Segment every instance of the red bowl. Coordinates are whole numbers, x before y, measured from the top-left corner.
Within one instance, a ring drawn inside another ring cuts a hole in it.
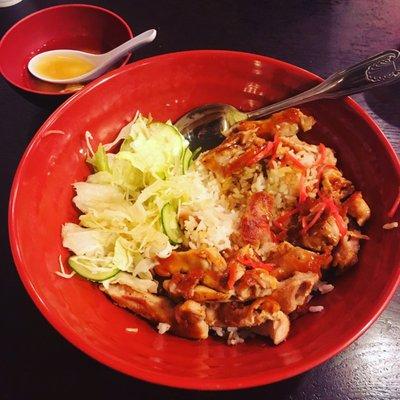
[[[9,230],[12,249],[18,271],[27,290],[39,309],[56,329],[77,347],[101,362],[134,377],[170,386],[208,390],[234,389],[262,385],[294,376],[323,362],[342,350],[366,330],[382,311],[392,295],[399,281],[399,252],[400,230],[384,231],[381,226],[387,221],[387,213],[397,195],[400,178],[400,167],[396,155],[383,134],[367,114],[352,100],[318,102],[302,108],[317,118],[318,123],[308,136],[314,142],[321,139],[336,150],[340,167],[362,192],[372,208],[372,217],[365,230],[371,239],[363,244],[358,265],[338,279],[334,292],[317,299],[326,309],[318,314],[308,314],[295,321],[287,341],[275,348],[262,339],[254,339],[232,348],[218,340],[192,341],[168,335],[158,335],[147,322],[114,305],[92,284],[79,278],[65,280],[53,274],[58,268],[57,258],[61,254],[65,261],[69,253],[61,245],[60,228],[65,221],[77,221],[78,214],[71,201],[73,194],[72,183],[84,179],[90,173],[83,156],[85,147],[84,133],[88,129],[95,137],[95,144],[112,140],[120,128],[132,118],[137,110],[161,120],[176,119],[188,110],[205,103],[224,102],[246,110],[262,106],[319,82],[320,78],[297,67],[264,56],[224,51],[192,51],[154,57],[123,67],[94,82],[61,106],[44,124],[34,137],[20,162],[12,189],[9,211]],[[126,332],[125,327],[139,327],[138,334]],[[45,134],[50,130],[63,130],[65,134]]]
[[[36,94],[55,95],[64,95],[73,93],[77,90],[68,90],[67,85],[54,84],[42,81],[31,75],[27,68],[28,61],[38,53],[45,51],[64,48],[86,51],[98,54],[108,51],[133,37],[133,33],[128,25],[121,17],[106,9],[96,6],[81,4],[68,4],[46,8],[29,15],[18,22],[5,34],[0,42],[0,72],[8,81],[20,89]],[[128,62],[130,54],[116,64],[115,68]]]

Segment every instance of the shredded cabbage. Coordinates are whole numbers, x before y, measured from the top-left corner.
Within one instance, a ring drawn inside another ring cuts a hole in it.
[[[79,224],[67,223],[62,228],[63,245],[77,255],[86,268],[94,274],[101,272],[106,268],[114,269],[117,267],[121,272],[102,283],[106,285],[118,282],[133,286],[136,290],[157,291],[157,282],[152,279],[151,270],[156,263],[157,257],[165,258],[169,256],[174,248],[163,231],[160,219],[160,210],[168,202],[177,207],[183,202],[190,201],[196,181],[190,172],[183,175],[181,165],[182,154],[189,144],[171,123],[154,122],[139,115],[136,119],[122,129],[117,139],[123,139],[120,150],[115,154],[106,152],[117,142],[98,146],[96,151],[88,160],[94,171],[85,182],[78,182],[73,185],[76,192],[73,202],[82,213],[79,219]]]

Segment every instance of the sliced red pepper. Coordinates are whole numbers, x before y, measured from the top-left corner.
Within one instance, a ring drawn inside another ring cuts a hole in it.
[[[273,221],[273,224],[278,228],[282,230],[286,228],[282,225],[282,224],[288,221],[290,217],[294,215],[299,212],[299,209],[297,207],[289,211],[283,213],[277,218]]]
[[[228,289],[232,289],[233,288],[236,281],[236,271],[237,267],[235,261],[231,261],[229,264],[228,269],[228,276],[227,285]]]
[[[278,243],[279,243],[285,240],[287,233],[287,229],[283,229],[278,235],[275,235],[275,242]]]
[[[274,269],[275,265],[276,264],[270,263],[266,263],[256,260],[249,258],[251,257],[242,256],[238,255],[236,258],[240,263],[244,265],[255,269],[258,268],[264,269],[268,271],[272,271]]]
[[[322,165],[318,170],[317,176],[318,180],[320,180],[322,175],[323,171],[328,168],[335,168],[337,167],[333,164],[324,164],[326,165]]]
[[[342,217],[339,212],[338,208],[331,198],[323,197],[322,199],[323,201],[326,205],[326,207],[335,219],[337,225],[340,233],[342,237],[347,233],[347,228],[345,223]]]
[[[299,204],[303,204],[307,197],[307,194],[305,184],[305,179],[306,179],[304,174],[302,174],[300,178],[300,184],[299,182],[300,187],[299,192]]]
[[[268,138],[276,134],[279,130],[278,126],[284,122],[300,124],[300,111],[295,108],[290,108],[281,112],[274,114],[269,118],[265,120],[255,121],[244,121],[238,124],[238,130],[249,130],[256,129],[257,136],[265,138],[268,137]]]
[[[348,212],[349,207],[353,201],[354,202],[358,200],[356,199],[362,198],[362,196],[361,192],[354,192],[348,199],[341,204],[341,215],[346,215]]]
[[[326,161],[326,149],[325,145],[321,143],[318,147],[319,149],[320,156],[316,163],[316,165],[324,165]]]
[[[248,150],[227,166],[225,171],[226,175],[230,175],[235,172],[243,169],[244,167],[253,165],[269,155],[273,147],[273,142],[267,142],[267,144],[260,147],[255,147]]]
[[[326,208],[326,204],[324,203],[320,203],[315,207],[317,211],[309,223],[306,223],[302,230],[303,234],[307,233],[308,230],[312,228],[311,227],[315,225],[315,224],[321,216],[325,210]]]
[[[301,221],[302,229],[306,229],[305,228],[307,224],[307,219],[304,215],[302,218],[301,216]]]
[[[346,235],[347,231],[348,231],[346,226],[342,217],[337,210],[333,211],[332,210],[332,214],[335,219],[339,229],[339,231],[342,237]]]
[[[306,168],[296,157],[289,153],[286,153],[284,157],[284,160],[288,163],[290,163],[296,167],[304,172],[306,171]]]
[[[324,170],[328,168],[335,168],[337,167],[333,164],[326,164],[326,149],[325,145],[321,144],[319,146],[318,145],[319,149],[320,156],[314,165],[315,166],[317,167],[317,172],[318,186],[319,188],[321,178]]]
[[[279,145],[281,142],[281,141],[278,135],[276,135],[274,136],[273,147],[271,153],[271,157],[268,165],[271,166],[273,161],[275,160],[277,156],[277,152]]]

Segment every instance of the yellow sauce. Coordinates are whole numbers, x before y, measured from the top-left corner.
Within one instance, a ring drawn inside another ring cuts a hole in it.
[[[68,55],[49,55],[44,57],[38,61],[35,67],[36,71],[42,76],[52,79],[68,79],[77,77],[89,72],[95,68],[93,64],[86,60],[82,58],[74,56]]]

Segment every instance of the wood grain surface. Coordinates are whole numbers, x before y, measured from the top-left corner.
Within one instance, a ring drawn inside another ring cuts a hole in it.
[[[400,399],[400,293],[398,292],[380,317],[364,335],[336,357],[307,373],[286,381],[267,386],[235,392],[191,392],[152,385],[125,376],[108,368],[89,358],[66,341],[48,324],[35,307],[22,286],[15,269],[8,244],[7,221],[7,205],[12,178],[22,153],[36,130],[54,109],[57,104],[41,104],[18,93],[1,78],[0,83],[0,125],[1,155],[0,159],[1,197],[1,277],[2,285],[1,294],[0,399],[69,399],[73,398],[120,399],[245,399]],[[231,49],[268,55],[297,65],[325,77],[358,61],[383,50],[400,47],[400,0],[260,1],[178,1],[111,0],[85,2],[106,7],[122,15],[137,33],[155,26],[160,31],[156,43],[137,52],[136,59],[158,54],[189,49]],[[399,154],[400,150],[400,84],[353,96],[379,125]],[[24,0],[16,6],[0,9],[0,31],[1,35],[19,19],[39,9],[67,1]]]

